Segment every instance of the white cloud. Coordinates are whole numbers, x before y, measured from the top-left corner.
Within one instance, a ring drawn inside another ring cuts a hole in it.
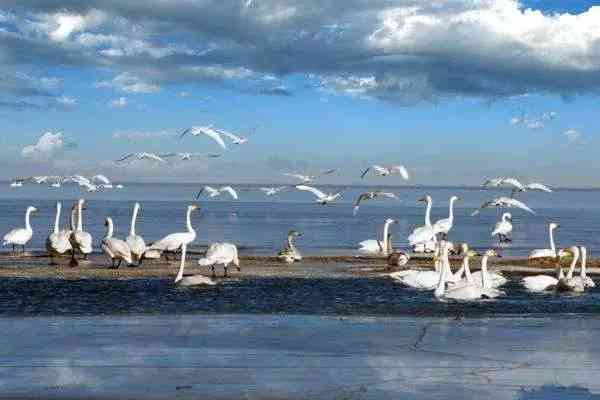
[[[564,134],[566,136],[569,143],[574,143],[578,142],[581,138],[581,135],[579,131],[575,129],[572,128],[565,131]]]
[[[46,132],[39,138],[35,144],[25,146],[22,150],[21,154],[24,158],[36,161],[46,161],[52,158],[64,148],[64,139],[62,133],[58,133]]]
[[[76,106],[77,102],[77,100],[73,97],[63,95],[57,98],[56,99],[57,103],[62,106],[66,108],[71,108]]]
[[[114,88],[127,93],[154,93],[160,90],[160,86],[146,82],[131,73],[126,72],[118,75],[110,81],[103,81],[97,82],[95,86],[101,88],[107,87]]]
[[[127,106],[128,105],[128,101],[127,98],[123,97],[120,97],[116,99],[111,101],[110,106],[116,108],[123,108]]]

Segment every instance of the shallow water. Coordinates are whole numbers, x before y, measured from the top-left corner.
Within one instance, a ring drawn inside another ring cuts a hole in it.
[[[281,314],[393,316],[430,316],[487,317],[513,315],[600,314],[600,288],[591,289],[582,295],[569,295],[553,293],[532,295],[528,293],[514,280],[505,286],[506,296],[493,300],[477,302],[454,302],[444,303],[434,300],[432,291],[418,291],[404,287],[387,278],[323,278],[317,279],[299,278],[249,278],[241,280],[232,279],[213,287],[182,288],[165,279],[98,280],[92,279],[81,280],[39,279],[10,278],[0,280],[0,316],[148,314],[204,313],[214,314],[234,313],[243,314]]]
[[[200,199],[202,210],[193,217],[193,223],[198,232],[196,246],[204,246],[211,242],[225,240],[237,243],[244,254],[272,254],[281,248],[288,229],[298,229],[305,234],[298,243],[307,254],[347,254],[353,251],[361,240],[380,237],[383,221],[390,216],[401,221],[392,230],[396,247],[406,246],[406,239],[410,231],[424,222],[424,206],[416,200],[429,192],[435,201],[432,216],[433,221],[447,216],[447,200],[453,194],[459,195],[462,200],[457,203],[455,226],[449,239],[458,242],[466,241],[474,248],[496,247],[497,243],[488,235],[499,215],[496,210],[487,210],[475,218],[468,215],[485,200],[500,195],[506,195],[508,191],[456,188],[431,188],[399,187],[388,189],[397,193],[402,201],[386,200],[366,202],[357,215],[353,217],[351,202],[365,188],[349,187],[344,188],[328,187],[326,191],[344,189],[344,197],[341,202],[324,206],[312,203],[313,195],[293,190],[284,191],[278,196],[266,197],[254,187],[235,186],[241,194],[238,202]],[[104,217],[108,215],[114,218],[117,236],[125,236],[128,230],[132,203],[137,200],[143,203],[137,231],[150,242],[170,233],[184,230],[185,205],[193,201],[199,185],[169,184],[127,184],[125,189],[94,193],[83,193],[75,187],[51,188],[41,185],[28,185],[18,189],[10,189],[7,184],[0,184],[0,233],[23,225],[23,212],[30,203],[41,209],[32,221],[35,234],[30,246],[41,250],[53,220],[55,200],[62,200],[67,210],[74,199],[82,195],[89,200],[85,217],[85,228],[93,234],[96,247],[104,234]],[[600,218],[600,190],[558,190],[550,194],[533,192],[524,194],[521,198],[536,211],[538,215],[531,215],[519,210],[513,210],[514,230],[512,244],[500,247],[506,256],[524,256],[533,248],[548,248],[547,221],[559,221],[562,227],[556,234],[558,246],[566,246],[576,242],[586,244],[592,253],[600,250],[600,236],[597,231],[597,222]],[[63,215],[63,224],[67,223],[67,216]]]

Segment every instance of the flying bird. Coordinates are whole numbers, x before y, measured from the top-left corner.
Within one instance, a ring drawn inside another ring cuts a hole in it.
[[[534,182],[526,184],[521,183],[518,179],[510,177],[499,177],[487,180],[483,185],[485,187],[500,187],[504,185],[512,186],[512,196],[519,192],[524,192],[530,190],[535,190],[542,191],[550,193],[552,189],[545,185],[540,183]]]
[[[155,161],[161,163],[166,163],[168,162],[158,155],[154,153],[144,152],[141,152],[137,153],[130,153],[123,157],[123,158],[116,160],[117,163],[123,162],[132,159],[132,158],[136,160],[144,160]]]
[[[303,191],[308,191],[312,193],[317,197],[315,201],[320,204],[324,205],[335,200],[341,196],[341,192],[335,193],[325,193],[313,187],[305,185],[296,185],[296,189]]]
[[[475,210],[470,216],[474,216],[480,213],[482,209],[495,207],[500,208],[519,208],[528,212],[535,215],[535,212],[524,203],[516,199],[508,197],[500,197],[487,201],[482,204],[479,209]]]
[[[355,214],[359,211],[360,203],[366,200],[370,200],[382,197],[393,199],[398,199],[398,197],[395,193],[380,191],[382,190],[376,190],[378,191],[373,191],[361,193],[355,201],[353,205],[353,214]]]
[[[192,135],[192,136],[196,136],[203,135],[208,137],[217,143],[222,149],[227,149],[226,145],[220,133],[211,126],[213,125],[209,125],[205,126],[194,126],[185,130],[180,136],[181,139],[188,133]]]
[[[232,144],[237,144],[239,145],[247,143],[248,139],[247,137],[238,136],[230,132],[220,129],[215,129],[217,132],[227,137],[232,140]]]
[[[336,169],[330,169],[323,172],[319,175],[308,175],[293,173],[283,173],[283,175],[293,177],[300,180],[303,184],[307,184],[311,183],[320,176],[322,176],[329,175],[334,173],[338,170]]]
[[[198,157],[217,158],[221,156],[220,154],[210,153],[206,154],[196,153],[182,152],[178,152],[180,153],[171,153],[159,154],[158,156],[162,158],[167,158],[178,157],[180,160],[185,161],[191,160],[193,158]]]
[[[206,192],[210,198],[216,197],[225,192],[229,194],[233,199],[238,200],[239,198],[237,192],[230,186],[224,186],[217,189],[210,186],[204,186],[198,193],[196,197],[197,200],[200,197],[202,193]]]
[[[407,170],[403,165],[385,167],[377,165],[372,165],[374,166],[369,167],[361,174],[361,178],[365,177],[369,171],[373,170],[374,173],[378,176],[388,176],[394,174],[398,174],[405,180],[409,180],[409,175]]]
[[[278,187],[261,187],[260,189],[264,194],[268,196],[272,196],[277,194],[281,191],[285,189],[288,186],[282,186]]]

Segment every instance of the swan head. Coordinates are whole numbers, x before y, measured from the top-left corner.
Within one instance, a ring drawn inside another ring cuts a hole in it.
[[[579,247],[575,246],[571,246],[571,247],[564,249],[562,249],[558,251],[558,255],[559,259],[567,258],[571,258],[577,256],[579,256],[580,252]]]
[[[417,200],[420,202],[431,202],[432,200],[431,196],[429,195],[425,195],[425,196]]]
[[[105,220],[104,226],[107,227],[112,224],[112,218],[110,217],[106,217]]]
[[[288,237],[301,237],[302,235],[302,233],[298,231],[294,230],[290,230],[288,233]]]
[[[484,256],[489,257],[496,257],[501,258],[502,256],[499,252],[493,249],[488,249],[484,254]]]
[[[27,208],[27,212],[29,213],[33,213],[38,211],[38,209],[36,207],[30,206]]]
[[[454,195],[452,197],[451,195],[450,202],[452,202],[457,201],[462,199],[458,196]]]
[[[458,254],[462,254],[464,257],[469,258],[475,257],[480,255],[477,251],[470,249],[467,243],[462,243],[460,247],[460,253]]]
[[[394,219],[389,218],[387,219],[386,219],[385,223],[388,224],[397,224],[398,222],[398,221]]]
[[[554,230],[560,227],[560,225],[556,223],[550,223],[549,228],[551,229],[549,230]]]
[[[508,221],[511,222],[512,222],[512,217],[511,213],[505,212],[503,215],[503,219]]]
[[[201,207],[197,204],[192,204],[188,206],[188,210],[190,211],[194,211],[199,209]]]

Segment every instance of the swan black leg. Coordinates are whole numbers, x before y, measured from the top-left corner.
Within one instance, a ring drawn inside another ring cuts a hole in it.
[[[214,265],[211,266],[212,272],[212,277],[216,277],[215,269]]]
[[[118,269],[120,266],[122,262],[121,258],[120,260],[119,258],[118,263],[116,267]]]
[[[228,273],[228,266],[226,265],[224,265],[224,277],[227,277]]]

